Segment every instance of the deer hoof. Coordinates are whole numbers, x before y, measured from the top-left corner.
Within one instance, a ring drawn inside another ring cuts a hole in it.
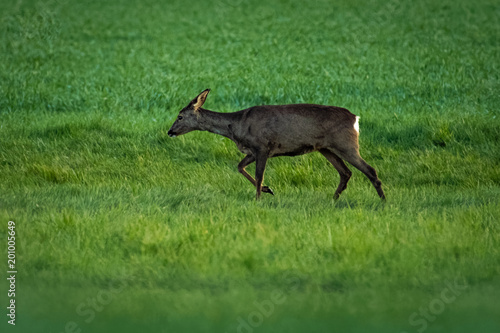
[[[274,195],[274,192],[267,186],[263,186],[262,188],[262,192],[272,194],[270,195]]]

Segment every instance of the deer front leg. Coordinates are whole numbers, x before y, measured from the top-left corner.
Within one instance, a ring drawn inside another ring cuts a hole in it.
[[[256,170],[255,174],[256,190],[256,200],[259,200],[260,198],[261,193],[262,189],[262,184],[264,177],[264,175],[266,164],[268,158],[267,154],[259,152],[256,157]]]
[[[238,164],[238,171],[246,178],[251,182],[253,186],[256,186],[256,182],[254,178],[245,170],[246,166],[247,166],[252,163],[255,162],[255,157],[252,155],[246,155],[244,159]],[[262,192],[267,193],[274,195],[273,191],[267,186],[262,186]]]

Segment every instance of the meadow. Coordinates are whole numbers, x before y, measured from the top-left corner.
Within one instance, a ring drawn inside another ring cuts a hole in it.
[[[0,226],[2,332],[500,332],[500,109],[500,4],[494,0],[397,1],[365,0],[200,1],[112,0],[106,2],[58,0],[1,1],[0,5]],[[236,169],[243,156],[230,140],[210,133],[194,132],[172,139],[166,135],[179,110],[205,88],[212,88],[204,107],[222,113],[264,104],[310,103],[341,106],[360,116],[360,152],[364,159],[376,168],[388,199],[382,203],[367,178],[355,168],[349,186],[338,201],[331,200],[340,178],[334,168],[319,154],[269,159],[264,182],[275,191],[255,202],[255,190]],[[7,221],[16,221],[16,327],[7,324]]]

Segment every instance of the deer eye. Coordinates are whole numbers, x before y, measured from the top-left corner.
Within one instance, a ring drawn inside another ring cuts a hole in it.
[[[178,120],[182,120],[184,118],[182,116],[178,116]]]

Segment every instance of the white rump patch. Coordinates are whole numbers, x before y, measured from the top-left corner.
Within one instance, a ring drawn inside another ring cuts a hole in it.
[[[356,116],[356,118],[353,128],[354,126],[354,128],[359,134],[359,121],[360,117],[358,116]]]

